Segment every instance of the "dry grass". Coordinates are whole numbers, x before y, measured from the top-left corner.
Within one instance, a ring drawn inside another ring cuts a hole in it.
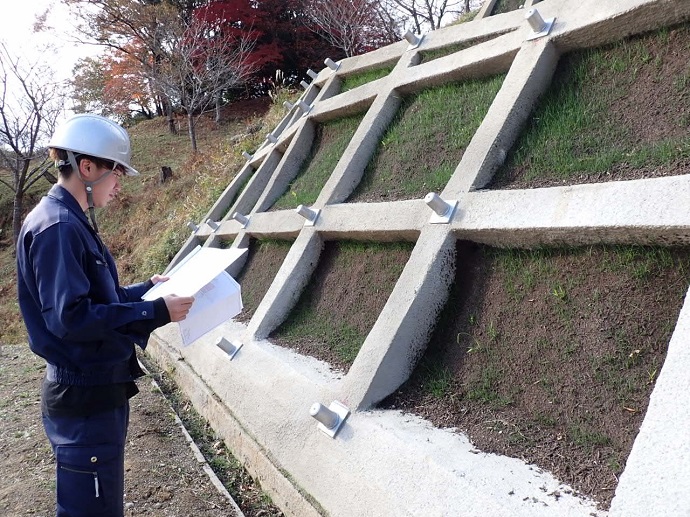
[[[178,135],[169,134],[165,118],[159,118],[141,122],[129,129],[134,152],[132,163],[142,173],[139,177],[127,179],[117,200],[97,215],[102,236],[118,263],[121,283],[125,284],[141,280],[163,270],[189,236],[187,221],[198,221],[210,208],[243,164],[242,151],[253,151],[260,145],[266,133],[277,125],[284,115],[283,100],[295,97],[296,92],[286,91],[279,94],[266,113],[249,110],[248,115],[234,108],[219,125],[204,116],[198,123],[198,153],[192,153],[186,123],[183,119],[178,122]],[[3,323],[0,329],[0,343],[5,344],[26,342],[26,332],[18,310],[14,250],[10,238],[0,242],[0,317]],[[161,185],[160,174],[161,166],[170,166],[173,171],[173,179]],[[3,218],[3,235],[11,233],[11,218]],[[258,126],[263,129],[249,134],[248,128]],[[51,186],[46,182],[41,187],[45,193]],[[11,211],[11,205],[4,204]]]

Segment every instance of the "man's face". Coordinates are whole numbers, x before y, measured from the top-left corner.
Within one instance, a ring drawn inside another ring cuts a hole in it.
[[[124,172],[123,167],[117,164],[114,170],[107,166],[99,165],[91,161],[87,166],[88,171],[87,176],[89,181],[97,181],[101,178],[104,178],[93,187],[93,198],[94,206],[100,208],[104,207],[117,196],[121,187],[120,182]]]

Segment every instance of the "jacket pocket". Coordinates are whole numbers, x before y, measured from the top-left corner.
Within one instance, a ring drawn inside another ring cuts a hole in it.
[[[120,448],[114,445],[102,445],[98,446],[57,446],[55,450],[57,465],[57,498],[59,506],[70,515],[91,515],[95,515],[112,505],[120,496],[115,492],[120,490],[118,479]]]
[[[106,259],[102,256],[93,252],[89,252],[87,256],[86,267],[87,274],[90,285],[89,296],[97,303],[114,303],[119,301],[115,279],[112,272],[109,267]]]

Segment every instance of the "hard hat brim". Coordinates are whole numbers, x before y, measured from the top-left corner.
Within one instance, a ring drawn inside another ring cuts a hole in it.
[[[123,164],[121,164],[125,169],[125,175],[128,176],[139,176],[140,174],[137,170],[130,166],[127,166]]]

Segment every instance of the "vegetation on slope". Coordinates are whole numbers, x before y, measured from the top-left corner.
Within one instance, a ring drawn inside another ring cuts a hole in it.
[[[178,120],[178,135],[168,133],[165,119],[159,118],[141,122],[129,128],[133,150],[132,162],[142,174],[138,177],[128,177],[122,183],[122,189],[117,199],[97,214],[101,234],[116,259],[123,284],[138,281],[163,270],[189,236],[188,221],[199,222],[244,163],[242,151],[254,151],[261,143],[265,134],[276,126],[284,115],[283,100],[297,96],[295,91],[282,91],[273,103],[267,98],[242,102],[228,107],[221,125],[202,117],[199,129],[199,153],[191,153],[184,119]],[[3,322],[0,332],[0,343],[19,343],[27,341],[25,331],[20,318],[16,301],[14,246],[9,237],[11,220],[6,215],[11,212],[11,201],[3,190],[0,200],[3,229],[0,253],[0,316]],[[28,211],[51,186],[46,180],[38,184],[27,202]],[[172,167],[173,178],[164,183],[159,180],[162,166]]]

